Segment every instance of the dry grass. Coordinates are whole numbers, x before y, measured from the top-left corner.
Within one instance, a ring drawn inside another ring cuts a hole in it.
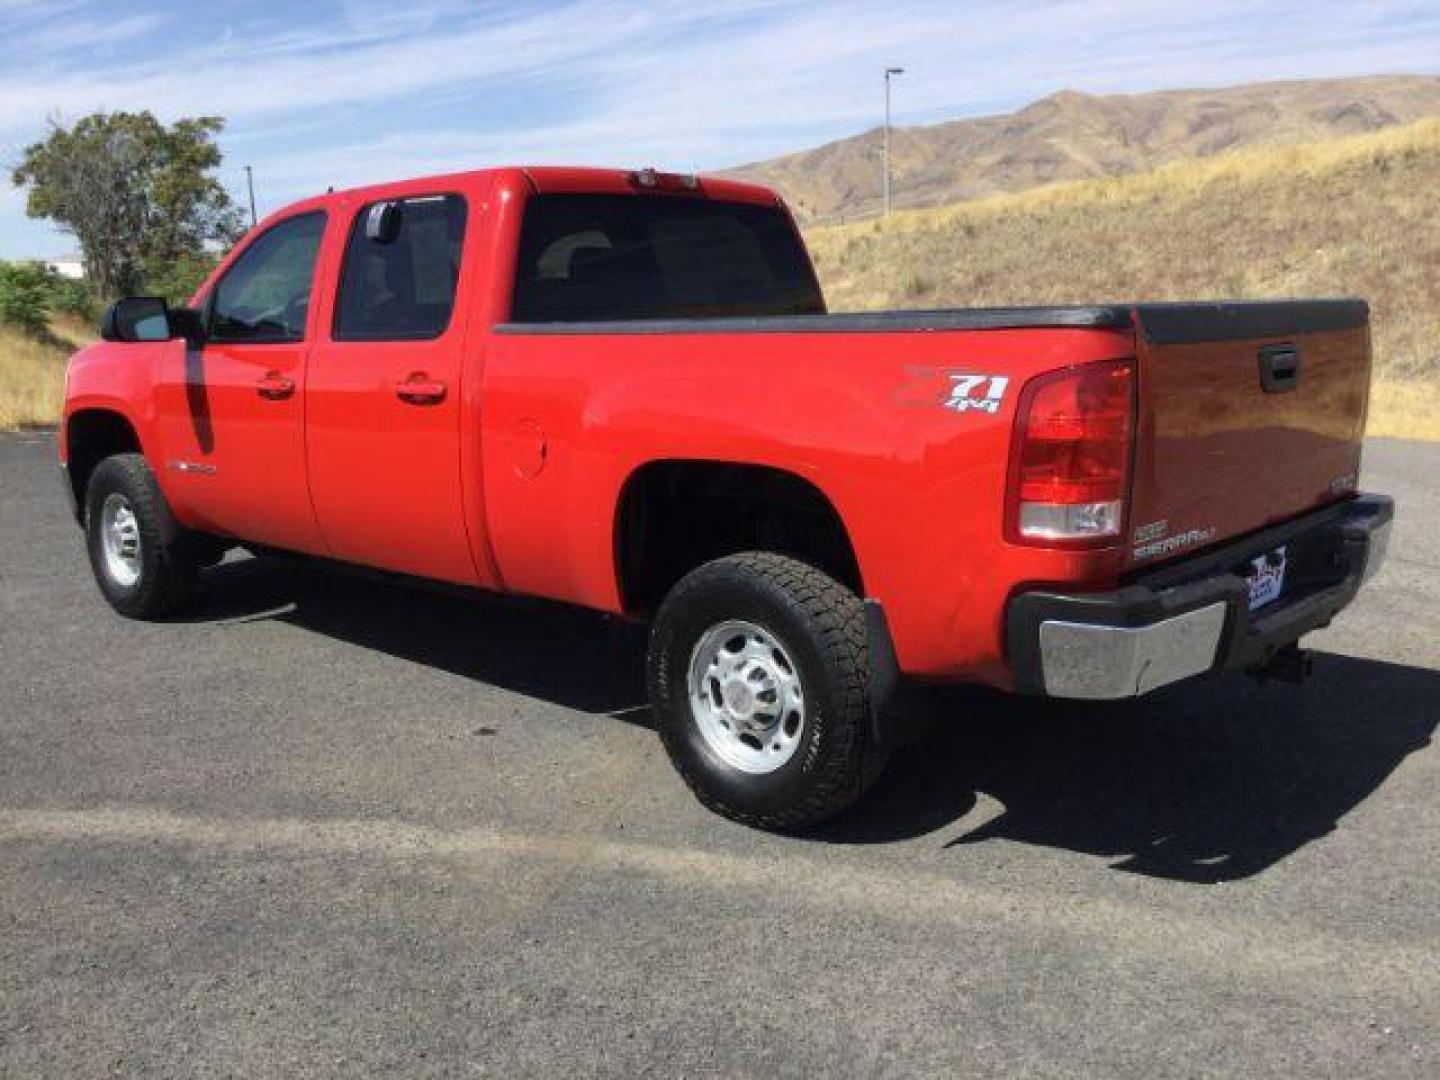
[[[49,326],[50,333],[65,349],[72,352],[92,343],[98,339],[96,319],[71,314],[61,313],[52,316]]]
[[[72,349],[61,343],[36,341],[7,326],[0,325],[0,430],[57,422],[60,413],[65,362]]]
[[[1373,436],[1387,436],[1416,439],[1440,439],[1440,386],[1417,380],[1399,380],[1383,379],[1373,387],[1367,433]]]
[[[1113,299],[1180,299],[1353,294],[1372,302],[1379,386],[1371,409],[1371,432],[1440,438],[1440,230],[1435,225],[1435,193],[1440,190],[1440,119],[1367,135],[1296,146],[1248,150],[1114,179],[1060,184],[938,209],[901,212],[886,221],[814,229],[807,235],[828,295],[835,310],[1080,302]]]
[[[65,364],[71,354],[97,339],[93,322],[73,315],[60,314],[51,319],[48,341],[38,341],[23,334],[13,327],[0,323],[0,431],[24,427],[49,425],[58,422],[62,403]]]

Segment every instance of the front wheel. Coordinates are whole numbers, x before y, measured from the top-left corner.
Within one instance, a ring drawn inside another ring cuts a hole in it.
[[[884,758],[871,738],[868,657],[863,604],[856,595],[815,567],[772,553],[746,553],[709,562],[683,578],[665,599],[652,626],[649,653],[650,691],[660,733],[673,763],[705,807],[742,823],[771,830],[794,830],[827,819],[854,803],[878,773]]]
[[[187,543],[188,538],[176,525],[151,469],[140,454],[120,454],[105,459],[96,466],[86,488],[85,519],[87,546],[94,575],[103,595],[117,612],[135,618],[155,618],[174,613],[190,603],[196,594],[199,561]]]

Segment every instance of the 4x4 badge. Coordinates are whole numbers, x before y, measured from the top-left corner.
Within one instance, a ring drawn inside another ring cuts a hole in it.
[[[952,384],[949,397],[942,403],[944,407],[963,413],[974,410],[983,411],[993,415],[998,413],[1009,383],[1008,376],[994,375],[948,374]]]

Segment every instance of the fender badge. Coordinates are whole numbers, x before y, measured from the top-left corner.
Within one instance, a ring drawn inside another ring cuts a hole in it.
[[[947,374],[952,384],[949,395],[942,403],[944,407],[960,413],[971,411],[981,411],[997,416],[1008,386],[1009,377],[999,375]]]
[[[183,461],[171,460],[167,464],[170,469],[178,472],[190,474],[213,475],[218,470],[212,465]]]

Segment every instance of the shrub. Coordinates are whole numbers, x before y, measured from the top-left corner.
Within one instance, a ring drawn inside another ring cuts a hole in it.
[[[165,263],[163,267],[147,275],[144,290],[147,294],[164,296],[171,306],[183,306],[216,264],[218,257],[208,252],[201,254],[185,254]]]
[[[50,271],[50,302],[54,310],[87,319],[93,318],[97,313],[95,300],[88,286],[84,281],[66,277]]]
[[[0,263],[0,319],[35,337],[45,335],[53,302],[52,273],[39,262],[20,262],[16,263]]]

